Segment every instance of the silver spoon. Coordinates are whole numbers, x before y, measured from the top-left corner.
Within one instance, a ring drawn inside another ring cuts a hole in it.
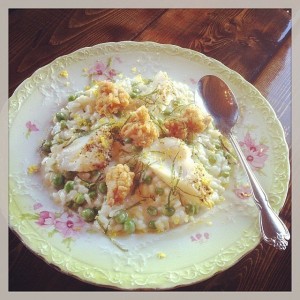
[[[245,170],[251,185],[253,197],[260,211],[260,226],[263,239],[269,244],[280,250],[285,250],[288,244],[288,240],[290,239],[290,234],[286,226],[273,210],[270,205],[267,196],[250,167],[238,143],[232,134],[231,130],[236,123],[239,115],[238,106],[234,95],[225,82],[218,77],[212,75],[208,75],[201,78],[198,83],[196,91],[196,97],[200,96],[205,107],[213,118],[216,126],[229,140],[237,153],[241,163]]]

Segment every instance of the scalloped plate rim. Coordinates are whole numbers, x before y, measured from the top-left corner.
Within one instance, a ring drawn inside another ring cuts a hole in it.
[[[152,48],[159,47],[161,50],[165,48],[173,48],[177,50],[182,54],[190,53],[203,59],[204,58],[217,65],[221,69],[230,70],[234,77],[241,81],[257,93],[258,96],[264,99],[264,105],[268,106],[272,113],[277,126],[281,131],[281,133],[284,137],[284,132],[281,124],[276,115],[275,111],[268,102],[256,88],[244,79],[241,75],[225,66],[224,64],[216,60],[194,50],[183,48],[179,46],[168,44],[160,44],[153,42],[140,42],[125,41],[121,42],[110,42],[82,48],[68,54],[58,57],[48,64],[38,69],[28,78],[23,81],[15,90],[10,99],[11,103],[15,99],[18,92],[35,76],[41,73],[51,66],[67,57],[75,55],[83,51],[89,51],[96,48],[103,48],[106,46],[124,45],[125,49],[127,45],[139,47],[138,45],[142,45],[152,47]],[[81,274],[73,274],[72,272],[68,271],[65,265],[58,265],[48,256],[42,253],[41,249],[38,249],[37,245],[29,241],[25,241],[23,236],[20,232],[17,224],[13,224],[9,223],[10,228],[17,233],[23,244],[35,254],[42,258],[48,264],[54,264],[64,273],[73,276],[78,279],[91,284],[109,287],[116,289],[162,289],[167,289],[194,284],[194,283],[206,280],[214,275],[231,267],[241,260],[244,256],[251,252],[259,243],[261,239],[260,237],[255,238],[250,248],[238,253],[238,258],[230,261],[224,266],[214,270],[211,272],[201,277],[197,276],[191,280],[187,282],[175,284],[171,282],[163,287],[156,286],[152,287],[133,288],[129,286],[131,285],[125,286],[112,283],[94,282],[82,277]],[[280,211],[285,203],[288,189],[288,183],[290,179],[290,167],[288,159],[285,161],[286,175],[286,183],[283,195],[283,200],[281,201],[279,211]],[[284,142],[285,150],[288,154],[289,149],[284,138]],[[11,197],[9,207],[12,208],[13,202],[13,197]],[[258,227],[255,227],[253,232],[253,233],[257,233]]]

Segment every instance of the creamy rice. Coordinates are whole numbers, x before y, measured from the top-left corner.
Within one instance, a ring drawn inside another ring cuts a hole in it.
[[[53,116],[53,125],[50,135],[41,147],[43,155],[42,165],[45,185],[51,190],[53,201],[66,209],[75,211],[108,235],[115,235],[152,232],[163,232],[180,225],[201,219],[201,211],[211,208],[223,199],[222,195],[229,181],[231,168],[229,158],[230,154],[225,146],[220,132],[214,128],[210,117],[204,114],[194,103],[194,95],[187,85],[171,80],[165,72],[159,72],[152,78],[143,78],[139,75],[133,78],[120,79],[115,82],[95,82],[89,89],[70,96],[66,105]]]

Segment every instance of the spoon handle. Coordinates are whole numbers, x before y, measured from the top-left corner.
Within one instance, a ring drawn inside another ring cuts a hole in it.
[[[257,205],[260,210],[260,226],[263,239],[269,244],[275,247],[276,249],[285,250],[288,244],[288,240],[290,239],[290,234],[287,228],[280,218],[276,214],[273,210],[270,205],[266,194],[261,186],[258,181],[250,167],[238,143],[233,135],[229,132],[228,137],[238,156],[247,174],[249,181],[251,185],[253,197]]]

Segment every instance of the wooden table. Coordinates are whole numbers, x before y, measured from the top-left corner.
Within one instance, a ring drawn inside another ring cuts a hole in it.
[[[19,84],[36,70],[58,57],[69,53],[81,48],[101,43],[126,40],[141,41],[152,41],[168,44],[172,44],[198,51],[218,60],[239,73],[256,87],[268,100],[274,109],[284,128],[288,145],[291,147],[291,11],[286,9],[147,9],[72,10],[47,9],[49,10],[11,10],[9,14],[9,90],[10,96]],[[284,251],[278,251],[263,242],[231,268],[201,283],[175,289],[179,291],[291,291],[291,245]],[[37,257],[23,245],[11,230],[9,236],[9,290],[14,291],[111,291],[109,288],[94,286],[65,275],[48,265],[41,259]],[[289,189],[288,197],[280,215],[287,226],[291,231],[291,189]]]

